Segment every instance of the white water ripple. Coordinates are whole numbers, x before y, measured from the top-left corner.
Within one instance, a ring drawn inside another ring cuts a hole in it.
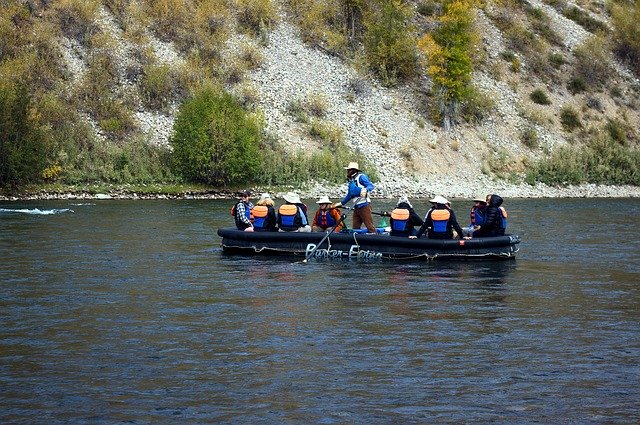
[[[49,215],[65,213],[69,212],[74,214],[73,210],[67,208],[63,209],[47,209],[41,210],[37,208],[29,209],[16,209],[0,208],[0,213],[20,213],[34,215]]]

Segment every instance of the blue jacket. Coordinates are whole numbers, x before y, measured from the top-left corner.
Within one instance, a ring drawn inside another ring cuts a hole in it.
[[[366,175],[360,172],[358,172],[354,177],[349,180],[348,187],[348,191],[346,195],[341,202],[345,206],[351,199],[359,197],[362,189],[366,188],[368,193],[374,190],[375,187]],[[360,208],[368,205],[371,201],[367,194],[367,197],[360,200],[355,206],[355,208]]]

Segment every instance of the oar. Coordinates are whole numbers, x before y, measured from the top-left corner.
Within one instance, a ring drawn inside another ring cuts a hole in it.
[[[347,207],[347,212],[341,215],[340,219],[337,222],[331,229],[315,247],[310,252],[306,254],[305,259],[301,262],[305,264],[308,260],[315,252],[324,242],[334,231],[338,225],[344,221],[347,217],[350,211],[354,208],[357,203],[361,198],[357,197],[353,203],[354,207]]]

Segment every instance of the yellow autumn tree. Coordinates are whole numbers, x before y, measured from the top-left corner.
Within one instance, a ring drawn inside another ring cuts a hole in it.
[[[418,42],[418,48],[424,55],[423,65],[426,72],[431,78],[434,84],[434,91],[438,101],[438,112],[446,130],[450,129],[455,122],[460,104],[470,95],[471,91],[470,83],[473,70],[472,52],[476,41],[476,35],[473,30],[473,24],[474,16],[473,12],[474,0],[453,0],[445,3],[443,13],[439,20],[439,24],[435,30],[423,36]]]

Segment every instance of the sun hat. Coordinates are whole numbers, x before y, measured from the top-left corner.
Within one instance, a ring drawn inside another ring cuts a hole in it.
[[[431,203],[433,203],[442,204],[444,205],[450,202],[445,198],[439,195],[438,195],[428,201]]]
[[[354,169],[360,171],[359,164],[356,162],[351,162],[345,167],[344,168],[345,170]]]
[[[320,204],[330,204],[331,202],[327,195],[323,196],[315,203]]]
[[[401,204],[402,203],[406,203],[411,208],[413,208],[411,203],[409,201],[407,196],[405,195],[404,195],[400,197],[397,203],[397,205]]]
[[[283,197],[285,201],[289,203],[296,204],[301,203],[301,201],[298,194],[294,192],[287,192]]]
[[[486,203],[486,196],[484,195],[477,195],[473,198],[473,202],[479,202]]]
[[[262,200],[271,199],[271,195],[268,193],[262,193],[260,197],[261,202]]]

